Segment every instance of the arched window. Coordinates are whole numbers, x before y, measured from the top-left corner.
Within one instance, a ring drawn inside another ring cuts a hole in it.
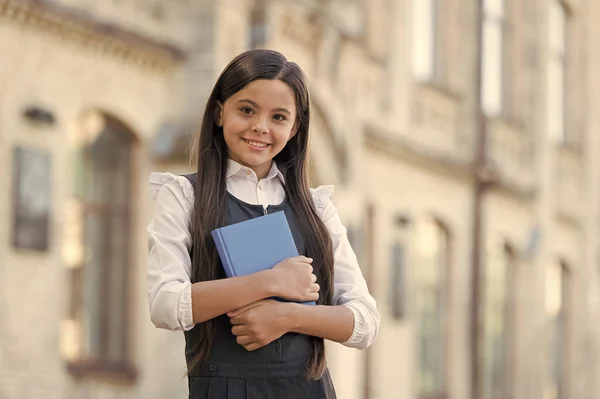
[[[448,282],[450,257],[448,232],[441,224],[430,218],[419,220],[416,225],[414,274],[416,278],[418,327],[417,342],[419,367],[418,389],[420,398],[443,398],[447,396],[446,370],[447,356],[446,332],[448,319],[447,314]]]
[[[564,262],[557,262],[547,267],[546,272],[545,303],[547,323],[546,334],[547,339],[546,380],[544,388],[544,399],[562,399],[566,398],[565,386],[566,380],[566,376],[568,368],[566,362],[568,352],[566,346],[567,340],[569,283],[568,268]]]
[[[492,240],[487,245],[485,266],[484,329],[484,383],[486,399],[504,399],[510,397],[511,377],[511,369],[512,351],[514,347],[514,326],[515,314],[514,299],[516,294],[515,285],[516,281],[515,258],[514,253],[504,240]]]
[[[66,243],[64,253],[65,263],[69,270],[71,286],[69,311],[63,342],[63,351],[69,362],[69,369],[76,374],[92,371],[130,372],[128,340],[129,274],[131,267],[130,257],[132,178],[135,138],[130,129],[114,118],[95,112],[87,115],[82,126],[81,136],[75,140],[71,171],[73,178],[73,194],[69,204]]]

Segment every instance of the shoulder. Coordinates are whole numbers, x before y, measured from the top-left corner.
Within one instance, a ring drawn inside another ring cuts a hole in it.
[[[334,191],[334,185],[325,185],[312,189],[311,190],[312,198],[318,215],[330,233],[335,236],[346,234],[346,229],[339,216],[337,209],[333,203],[331,197]]]
[[[323,185],[315,188],[310,188],[310,190],[313,202],[318,215],[322,217],[325,210],[331,202],[331,197],[334,191],[334,185]]]
[[[191,180],[195,179],[195,175],[178,176],[167,172],[152,172],[149,177],[149,183],[151,198],[158,203],[168,201],[170,202],[175,201],[179,203],[184,209],[188,210],[193,206],[194,200],[194,189],[190,180],[190,176],[193,176]]]

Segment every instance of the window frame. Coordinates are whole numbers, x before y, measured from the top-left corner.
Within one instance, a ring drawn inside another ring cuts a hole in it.
[[[128,201],[122,204],[105,202],[106,200],[96,201],[88,199],[84,190],[80,192],[74,190],[70,197],[80,204],[80,211],[77,216],[81,225],[80,243],[83,250],[80,263],[70,268],[71,274],[70,299],[68,319],[79,325],[80,342],[76,349],[77,355],[65,358],[66,368],[72,376],[80,378],[98,378],[120,383],[132,383],[137,380],[138,372],[133,363],[132,341],[134,296],[131,289],[133,268],[127,267],[119,273],[118,279],[123,287],[122,295],[124,303],[120,319],[119,338],[123,354],[119,360],[109,360],[110,335],[108,319],[113,304],[100,299],[107,297],[110,293],[112,267],[102,268],[100,281],[94,281],[94,285],[98,290],[96,296],[99,300],[100,309],[98,313],[102,319],[98,332],[101,350],[100,355],[90,354],[84,343],[90,333],[82,328],[81,314],[77,313],[86,306],[84,301],[86,282],[85,278],[86,268],[85,262],[87,242],[85,223],[90,214],[106,218],[109,227],[107,232],[102,235],[101,241],[105,243],[109,240],[111,230],[110,226],[117,216],[124,223],[126,243],[123,248],[123,252],[119,256],[125,266],[134,265],[134,250],[133,246],[135,239],[133,232],[136,218],[134,203],[137,197],[136,182],[136,175],[139,159],[137,135],[123,123],[111,116],[102,113],[104,120],[104,127],[113,130],[108,134],[121,134],[128,136],[122,143],[127,146],[127,160],[129,164],[126,172]],[[88,144],[85,139],[74,149],[80,152],[83,171],[83,178],[94,172],[90,166],[93,162]],[[113,255],[109,254],[104,257],[109,260]],[[98,136],[105,133],[101,131]]]

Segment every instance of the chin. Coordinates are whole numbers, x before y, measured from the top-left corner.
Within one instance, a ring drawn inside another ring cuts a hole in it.
[[[273,158],[268,155],[255,156],[251,155],[241,156],[240,158],[245,165],[250,166],[259,166],[271,161],[272,159]]]
[[[248,166],[256,167],[264,165],[271,162],[272,160],[272,158],[267,158],[269,159],[261,160],[251,159],[247,161],[246,162]]]

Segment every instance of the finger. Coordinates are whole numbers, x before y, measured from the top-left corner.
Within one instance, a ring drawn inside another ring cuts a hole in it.
[[[262,347],[263,345],[257,342],[253,342],[243,346],[248,351],[253,351],[258,349]]]
[[[264,304],[263,300],[259,301],[257,301],[238,309],[227,313],[228,317],[234,317],[244,313],[251,309],[255,308]]]
[[[230,318],[230,323],[233,325],[243,325],[247,324],[247,318],[245,314],[243,314],[233,317]]]
[[[248,335],[250,331],[249,330],[246,324],[240,324],[238,325],[234,325],[231,330],[234,335],[237,336],[241,336]]]
[[[317,293],[310,293],[306,295],[305,300],[306,301],[317,301],[319,297],[319,294]]]
[[[310,287],[310,292],[314,293],[318,293],[320,290],[320,285],[316,283],[312,283]]]
[[[315,274],[311,274],[311,283],[316,283],[317,279],[317,276]]]
[[[250,344],[254,342],[252,338],[250,336],[246,335],[241,335],[243,336],[239,336],[236,338],[236,342],[240,345],[245,346]]]
[[[295,259],[301,262],[308,263],[312,263],[313,261],[313,259],[308,257],[303,256],[299,256]]]

